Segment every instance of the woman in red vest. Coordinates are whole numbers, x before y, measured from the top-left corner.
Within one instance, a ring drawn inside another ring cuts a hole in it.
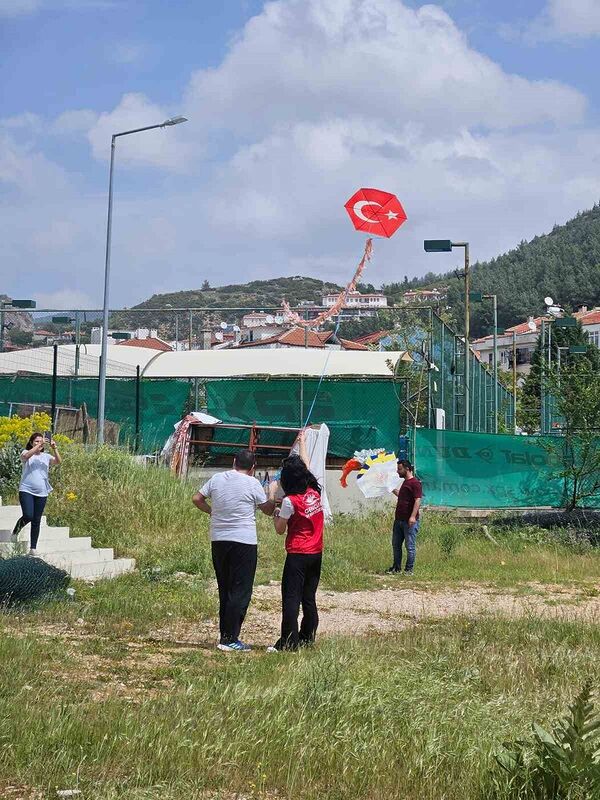
[[[274,514],[274,527],[278,534],[287,533],[285,543],[287,554],[282,577],[282,614],[281,637],[269,651],[294,650],[314,642],[319,620],[316,602],[316,593],[320,578],[323,546],[324,515],[321,503],[321,488],[316,478],[309,470],[302,432],[299,437],[300,455],[293,455],[285,459],[282,464],[280,484],[285,496],[278,511]],[[278,487],[274,482],[270,488],[270,494],[274,500]],[[299,630],[297,621],[301,604],[303,614]]]

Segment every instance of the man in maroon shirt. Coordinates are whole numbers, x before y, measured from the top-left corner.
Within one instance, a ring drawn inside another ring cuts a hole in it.
[[[398,497],[392,536],[393,564],[387,572],[397,573],[402,571],[402,546],[404,542],[407,553],[407,559],[405,565],[405,574],[413,575],[416,550],[416,538],[419,527],[419,512],[422,496],[422,483],[414,477],[412,464],[407,460],[398,460],[397,471],[403,482],[399,488],[392,491]]]

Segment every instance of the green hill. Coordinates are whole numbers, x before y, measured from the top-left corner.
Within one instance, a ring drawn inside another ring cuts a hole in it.
[[[324,293],[341,291],[341,287],[336,284],[313,278],[296,276],[253,281],[246,284],[235,284],[216,287],[211,287],[206,280],[201,288],[156,295],[133,307],[137,309],[149,309],[148,314],[122,312],[111,317],[111,326],[139,325],[156,327],[163,325],[172,327],[173,314],[168,312],[153,312],[152,309],[163,308],[169,305],[175,308],[186,308],[235,309],[246,308],[257,310],[264,308],[279,308],[284,298],[293,306],[297,305],[302,301],[310,301],[320,304]],[[222,319],[230,322],[239,321],[244,312],[217,312],[206,314],[211,320]],[[181,317],[181,331],[187,330],[187,321]],[[200,325],[204,315],[198,314],[194,317]]]
[[[538,236],[529,242],[522,242],[513,250],[487,262],[476,263],[472,268],[471,290],[498,295],[499,327],[504,328],[524,320],[529,315],[539,316],[544,310],[544,297],[550,295],[556,303],[571,311],[582,305],[600,305],[600,206],[596,205],[591,210],[582,212],[564,225],[556,225],[550,233]],[[462,328],[464,309],[463,289],[465,283],[452,272],[438,275],[429,274],[421,281],[409,283],[414,286],[449,285],[448,304],[458,328]],[[471,333],[473,337],[491,332],[493,323],[491,302],[472,306]],[[406,284],[395,284],[385,288],[392,299],[399,299],[402,291],[406,291]]]
[[[544,311],[544,297],[549,295],[559,304],[568,309],[574,309],[581,305],[600,305],[600,206],[596,205],[563,225],[554,227],[550,233],[538,236],[529,242],[522,242],[514,249],[489,261],[473,264],[471,290],[498,295],[499,327],[503,328],[524,320],[529,315],[538,315]],[[148,309],[148,314],[117,314],[111,320],[111,324],[121,326],[129,325],[164,326],[171,334],[173,314],[152,312],[154,308],[165,307],[252,308],[279,307],[284,297],[294,306],[303,301],[320,302],[324,293],[341,290],[338,285],[313,278],[294,276],[215,287],[211,287],[206,280],[201,289],[154,295],[134,308]],[[448,303],[457,328],[461,329],[464,312],[463,281],[452,272],[443,274],[429,273],[422,278],[382,286],[391,304],[400,302],[403,293],[410,288],[445,285],[449,286]],[[471,333],[473,337],[489,333],[492,328],[491,302],[472,306]],[[240,314],[215,311],[208,315],[212,320],[239,321]],[[180,330],[183,336],[187,323],[182,317]],[[203,325],[202,315],[196,314],[196,322]],[[364,290],[373,288],[365,285]]]

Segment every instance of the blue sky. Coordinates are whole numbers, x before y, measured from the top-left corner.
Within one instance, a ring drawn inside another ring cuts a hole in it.
[[[490,258],[600,200],[600,89],[596,76],[600,52],[600,2],[596,0],[522,0],[518,3],[443,0],[435,5],[395,0],[222,0],[218,3],[117,0],[0,0],[0,81],[3,100],[0,122],[0,232],[4,246],[3,293],[35,296],[51,306],[97,306],[101,298],[109,135],[184,112],[188,124],[120,140],[116,158],[113,304],[136,303],[156,292],[198,287],[206,277],[214,285],[285,274],[308,274],[344,282],[350,275],[364,243],[345,217],[342,205],[357,187],[372,185],[399,194],[409,219],[391,241],[376,242],[375,260],[365,278],[377,284],[454,266],[452,257],[427,257],[422,251],[423,237],[469,238],[475,258]]]

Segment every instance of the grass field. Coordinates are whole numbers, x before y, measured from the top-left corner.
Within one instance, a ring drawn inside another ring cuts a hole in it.
[[[180,642],[175,635],[154,636],[156,630],[192,629],[216,615],[206,520],[190,503],[192,488],[159,470],[138,468],[124,455],[105,451],[88,455],[75,449],[64,462],[48,511],[51,521],[70,525],[75,535],[92,535],[96,546],[110,546],[139,560],[139,573],[91,586],[77,583],[75,601],[59,598],[34,607],[6,610],[0,618],[0,798],[51,798],[57,789],[80,789],[82,799],[281,798],[312,800],[407,798],[417,800],[508,800],[509,794],[490,788],[495,754],[503,741],[526,735],[534,719],[543,724],[556,717],[588,678],[600,685],[600,630],[590,617],[567,618],[567,603],[594,602],[600,591],[600,553],[533,529],[496,532],[499,547],[485,539],[479,530],[459,527],[443,516],[424,513],[415,581],[380,575],[389,564],[390,515],[376,512],[362,519],[338,518],[329,529],[321,595],[358,590],[376,595],[382,587],[423,598],[424,612],[400,630],[379,635],[322,637],[314,651],[272,656],[260,650],[242,658],[217,654],[211,641]],[[567,599],[547,617],[468,613],[427,616],[426,598],[460,592],[465,585],[517,596],[563,590]],[[260,524],[259,584],[279,579],[283,560],[282,542],[265,518]]]

